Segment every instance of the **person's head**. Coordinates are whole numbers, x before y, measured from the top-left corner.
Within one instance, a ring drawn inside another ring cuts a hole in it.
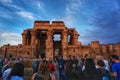
[[[4,61],[5,64],[9,63],[10,60],[7,58],[5,58]]]
[[[40,59],[44,59],[45,57],[45,53],[40,53],[39,56]]]
[[[111,59],[114,63],[115,62],[120,59],[119,58],[117,55],[111,55]]]
[[[95,64],[93,60],[94,59],[88,58],[85,60],[85,70],[87,71],[94,70],[96,67],[95,68]]]
[[[18,63],[15,63],[10,74],[10,76],[15,76],[15,75],[23,77],[24,71],[24,65],[20,62],[16,62]]]
[[[104,64],[103,60],[98,60],[97,63],[98,67],[105,67],[105,62]]]
[[[59,56],[59,59],[63,59],[63,57],[61,56]]]

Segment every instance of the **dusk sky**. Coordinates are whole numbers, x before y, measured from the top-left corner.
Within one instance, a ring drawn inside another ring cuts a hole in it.
[[[64,21],[65,25],[69,28],[74,28],[78,31],[79,35],[80,33],[79,40],[83,45],[90,43],[91,41],[98,40],[102,44],[116,43],[120,42],[120,0],[0,0],[0,46],[7,44],[15,45],[23,43],[22,42],[22,37],[21,35],[23,31],[24,30],[28,28],[33,28],[33,24],[35,20],[44,20],[51,21],[60,20]]]

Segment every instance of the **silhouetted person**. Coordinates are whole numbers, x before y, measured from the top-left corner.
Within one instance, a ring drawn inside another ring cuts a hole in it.
[[[58,60],[58,65],[59,69],[58,67],[59,71],[59,76],[60,80],[63,80],[64,76],[63,72],[64,74],[64,66],[65,62],[62,56],[60,56]]]
[[[88,58],[85,60],[85,70],[83,72],[84,79],[82,80],[102,80],[102,75],[100,71],[96,69],[95,64],[93,60],[94,59]]]

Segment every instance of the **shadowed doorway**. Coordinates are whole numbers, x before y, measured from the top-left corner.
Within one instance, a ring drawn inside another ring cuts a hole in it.
[[[53,46],[54,52],[53,56],[56,57],[62,56],[62,52],[61,41],[61,33],[58,34],[58,32],[56,33],[54,33],[53,38]]]

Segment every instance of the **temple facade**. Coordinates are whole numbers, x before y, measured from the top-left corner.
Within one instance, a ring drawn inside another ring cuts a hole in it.
[[[0,54],[4,56],[5,57],[14,56],[12,57],[17,57],[34,58],[38,58],[39,53],[40,54],[44,54],[46,57],[47,58],[52,58],[56,56],[64,56],[62,57],[67,58],[68,55],[79,56],[83,56],[87,54],[92,56],[93,55],[94,57],[94,54],[104,54],[108,55],[111,54],[115,54],[120,56],[120,43],[112,44],[100,44],[99,41],[92,41],[90,44],[86,45],[82,45],[81,42],[78,41],[79,34],[78,33],[75,29],[76,28],[67,28],[64,23],[63,21],[52,21],[51,25],[50,22],[51,21],[35,21],[34,23],[34,27],[29,29],[24,30],[22,34],[22,44],[14,45],[9,45],[11,44],[5,45],[3,45],[0,49]],[[55,39],[56,38],[58,39]]]

